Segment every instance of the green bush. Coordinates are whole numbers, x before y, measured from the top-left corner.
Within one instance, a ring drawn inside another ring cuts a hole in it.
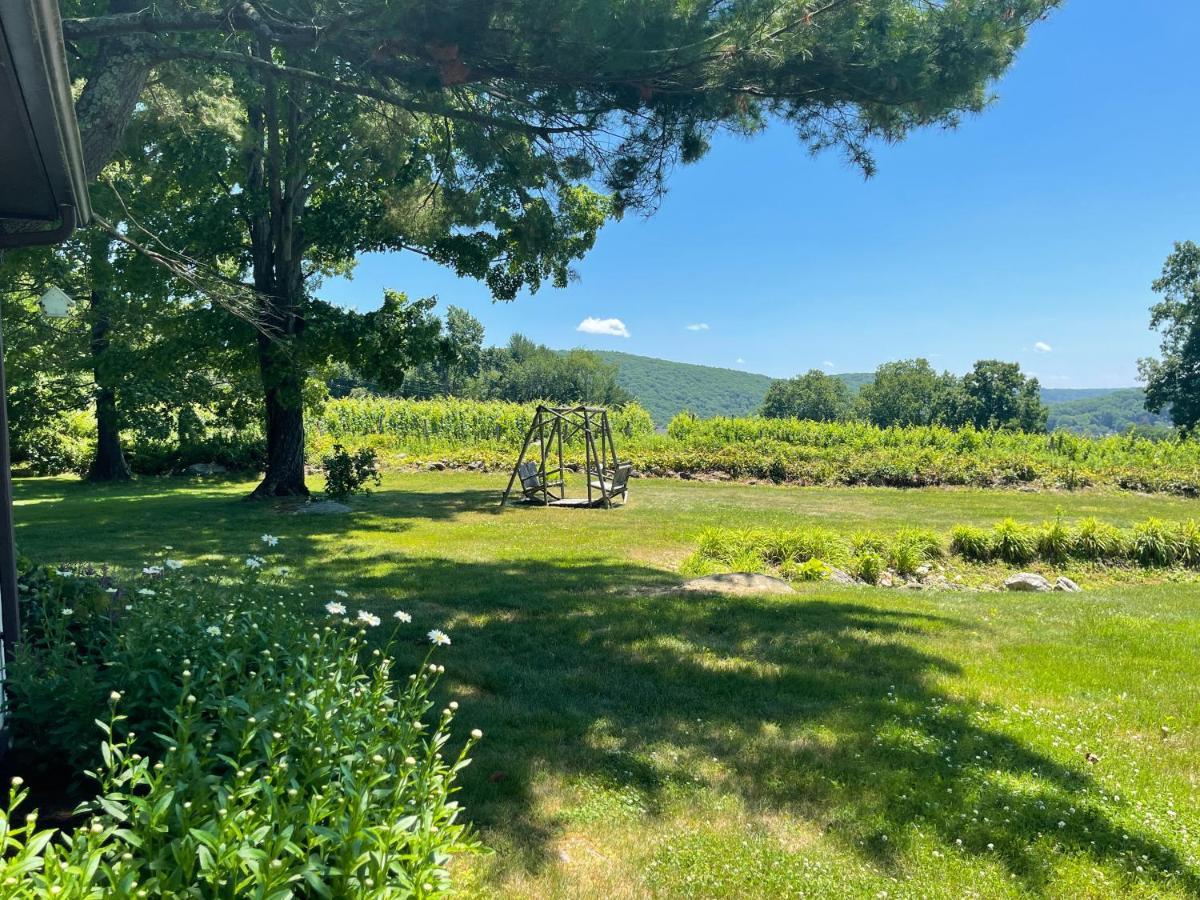
[[[1200,567],[1200,524],[1192,518],[1178,525],[1176,533],[1178,558],[1180,564],[1194,568]]]
[[[1023,564],[1034,560],[1037,555],[1037,534],[1033,527],[1008,518],[996,524],[991,531],[990,540],[993,556],[1011,564]]]
[[[378,469],[377,453],[369,447],[362,447],[352,453],[348,451],[340,444],[334,444],[331,453],[322,459],[322,467],[325,478],[325,494],[332,499],[342,501],[354,495],[370,492],[370,484],[379,485],[382,479]]]
[[[985,529],[966,525],[960,525],[953,528],[951,534],[951,550],[966,559],[976,562],[988,562],[992,557],[992,542],[991,537]]]
[[[1099,562],[1119,559],[1125,555],[1125,541],[1120,530],[1114,526],[1090,517],[1079,521],[1075,529],[1072,552],[1077,558]]]
[[[897,541],[892,544],[888,560],[889,565],[899,574],[907,577],[915,574],[925,560],[917,544],[909,542]]]
[[[869,584],[877,584],[882,576],[885,566],[884,560],[877,552],[865,551],[858,554],[852,561],[852,573],[861,580]]]
[[[1037,554],[1041,559],[1052,562],[1064,562],[1072,552],[1075,545],[1075,536],[1072,531],[1059,517],[1042,523],[1037,535]]]
[[[829,566],[819,559],[811,558],[799,563],[787,559],[779,571],[786,578],[793,580],[811,582],[823,580],[829,571]]]
[[[1152,517],[1143,522],[1134,525],[1129,544],[1130,554],[1135,561],[1144,566],[1171,566],[1176,560],[1179,553],[1179,540],[1174,528],[1161,520]]]
[[[59,666],[95,676],[61,680],[69,710],[87,710],[102,726],[93,738],[99,794],[83,808],[82,820],[61,833],[12,814],[28,797],[18,782],[0,819],[0,882],[17,897],[218,896],[378,898],[440,895],[449,889],[448,861],[477,846],[459,819],[455,781],[479,732],[452,750],[451,731],[457,703],[436,710],[432,697],[443,669],[429,658],[445,635],[432,630],[430,653],[408,679],[395,677],[390,653],[399,639],[409,643],[408,616],[397,610],[390,638],[375,645],[367,633],[382,623],[369,611],[350,616],[340,600],[329,603],[330,620],[315,623],[296,613],[300,600],[271,587],[263,558],[250,556],[244,578],[231,583],[183,578],[168,565],[150,567],[133,590],[82,575],[39,574],[26,584],[31,636],[10,673],[15,749],[47,754],[45,726],[63,715],[63,705],[36,708],[29,679]],[[72,641],[76,648],[55,652],[50,645]]]

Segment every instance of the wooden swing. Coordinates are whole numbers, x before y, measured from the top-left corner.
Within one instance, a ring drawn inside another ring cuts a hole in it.
[[[618,460],[606,409],[597,407],[546,407],[539,404],[500,504],[507,503],[515,488],[520,490],[522,502],[553,506],[589,508],[599,507],[610,508],[616,499],[627,500],[628,481],[633,465]],[[587,497],[566,497],[563,443],[581,435],[584,441]]]

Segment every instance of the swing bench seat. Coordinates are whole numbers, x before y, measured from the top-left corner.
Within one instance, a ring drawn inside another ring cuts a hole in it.
[[[611,473],[610,477],[606,478],[607,473],[601,472],[598,478],[590,481],[591,488],[600,491],[606,501],[619,496],[624,501],[627,497],[629,476],[632,470],[632,464],[627,462],[618,465]]]

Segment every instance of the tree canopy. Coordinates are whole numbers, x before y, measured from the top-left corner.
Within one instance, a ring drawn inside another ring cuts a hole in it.
[[[813,368],[803,375],[773,382],[764,399],[761,412],[766,418],[795,418],[819,421],[836,421],[847,417],[851,409],[851,399],[849,390],[844,381]]]
[[[1200,424],[1200,246],[1191,241],[1175,243],[1174,251],[1166,260],[1162,274],[1152,285],[1153,290],[1164,298],[1151,307],[1151,327],[1161,333],[1161,359],[1141,359],[1139,368],[1146,385],[1146,408],[1154,413],[1169,407],[1173,423],[1186,433],[1193,433]]]

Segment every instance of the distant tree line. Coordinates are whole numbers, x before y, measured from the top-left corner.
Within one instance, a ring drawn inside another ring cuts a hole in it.
[[[484,347],[484,326],[465,309],[450,305],[436,339],[436,350],[429,359],[408,369],[395,387],[388,389],[343,365],[329,382],[332,396],[372,394],[421,399],[454,396],[470,399],[527,402],[542,400],[560,404],[584,402],[607,406],[621,406],[634,398],[617,383],[617,365],[604,362],[599,355],[582,349],[559,352],[517,333],[503,346]]]
[[[972,426],[982,429],[1005,429],[1032,432],[1045,432],[1049,410],[1041,401],[1039,380],[1023,375],[1018,364],[992,360],[980,360],[962,378],[949,372],[936,372],[927,360],[921,358],[885,363],[876,370],[874,378],[854,395],[843,380],[815,369],[794,378],[776,381],[769,388],[760,412],[767,418],[796,418],[820,421],[863,420],[881,427],[941,424],[950,427]]]

